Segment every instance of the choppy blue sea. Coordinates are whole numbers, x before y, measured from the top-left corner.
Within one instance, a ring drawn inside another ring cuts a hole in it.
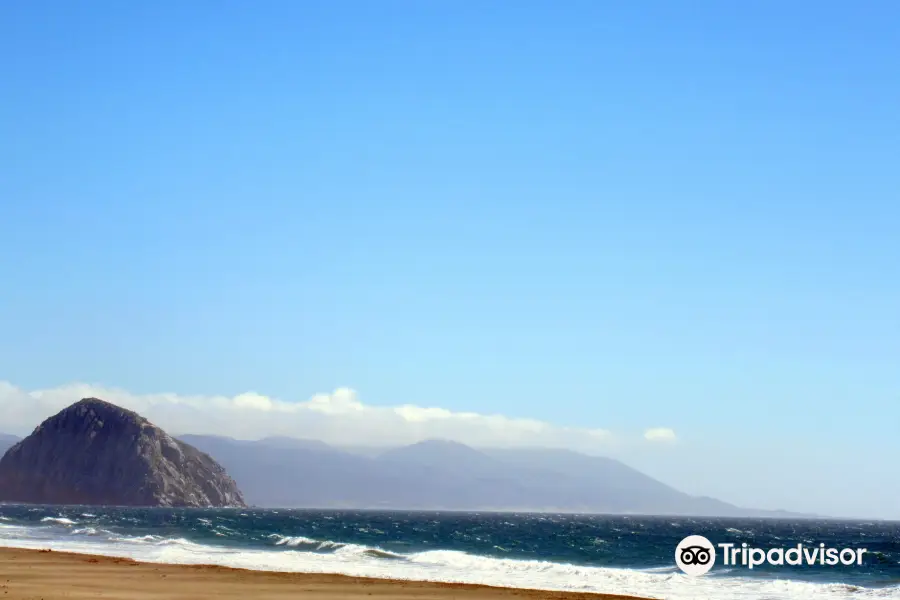
[[[900,523],[836,521],[802,521],[581,515],[217,509],[123,509],[0,505],[0,546],[42,548],[128,557],[151,562],[222,565],[250,569],[325,573],[564,590],[618,593],[652,598],[691,599],[900,598]],[[674,557],[676,544],[689,534],[703,535],[716,544],[729,542],[767,549],[798,545],[867,549],[862,566],[790,566],[758,568],[716,566],[705,576],[693,578],[678,571]]]

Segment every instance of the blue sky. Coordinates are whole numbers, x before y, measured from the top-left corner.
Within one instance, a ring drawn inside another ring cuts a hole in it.
[[[86,382],[140,394],[235,395],[249,391],[298,402],[343,387],[353,388],[367,405],[437,407],[639,435],[648,427],[671,427],[679,436],[676,448],[636,448],[626,453],[632,463],[682,488],[748,504],[882,516],[894,509],[900,385],[900,112],[900,8],[889,2],[694,3],[644,2],[213,2],[9,2],[0,11],[0,281],[0,378],[26,391]],[[810,487],[830,496],[819,502],[803,497]],[[852,479],[835,484],[836,470]]]

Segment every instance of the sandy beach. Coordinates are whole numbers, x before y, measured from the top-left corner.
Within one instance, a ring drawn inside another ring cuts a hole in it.
[[[347,576],[250,571],[211,566],[168,565],[136,562],[129,559],[45,551],[0,548],[0,596],[4,599],[41,600],[101,598],[105,599],[140,600],[227,598],[265,600],[297,599],[316,600],[356,598],[362,599],[447,600],[451,598],[464,598],[472,600],[546,600],[636,600],[632,597],[564,592],[551,592],[471,585],[357,578]]]

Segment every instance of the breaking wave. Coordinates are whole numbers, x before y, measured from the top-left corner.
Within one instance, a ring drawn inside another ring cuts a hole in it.
[[[48,523],[55,523],[66,526],[71,526],[76,524],[76,521],[63,517],[45,517],[41,519],[41,522]]]

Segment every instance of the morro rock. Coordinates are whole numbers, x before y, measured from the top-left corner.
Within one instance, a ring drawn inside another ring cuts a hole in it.
[[[245,506],[244,499],[235,482],[217,462],[192,446],[175,439],[136,413],[95,398],[85,398],[45,421],[29,436],[12,446],[0,460],[0,501],[41,504],[74,504],[132,506],[202,507]]]

